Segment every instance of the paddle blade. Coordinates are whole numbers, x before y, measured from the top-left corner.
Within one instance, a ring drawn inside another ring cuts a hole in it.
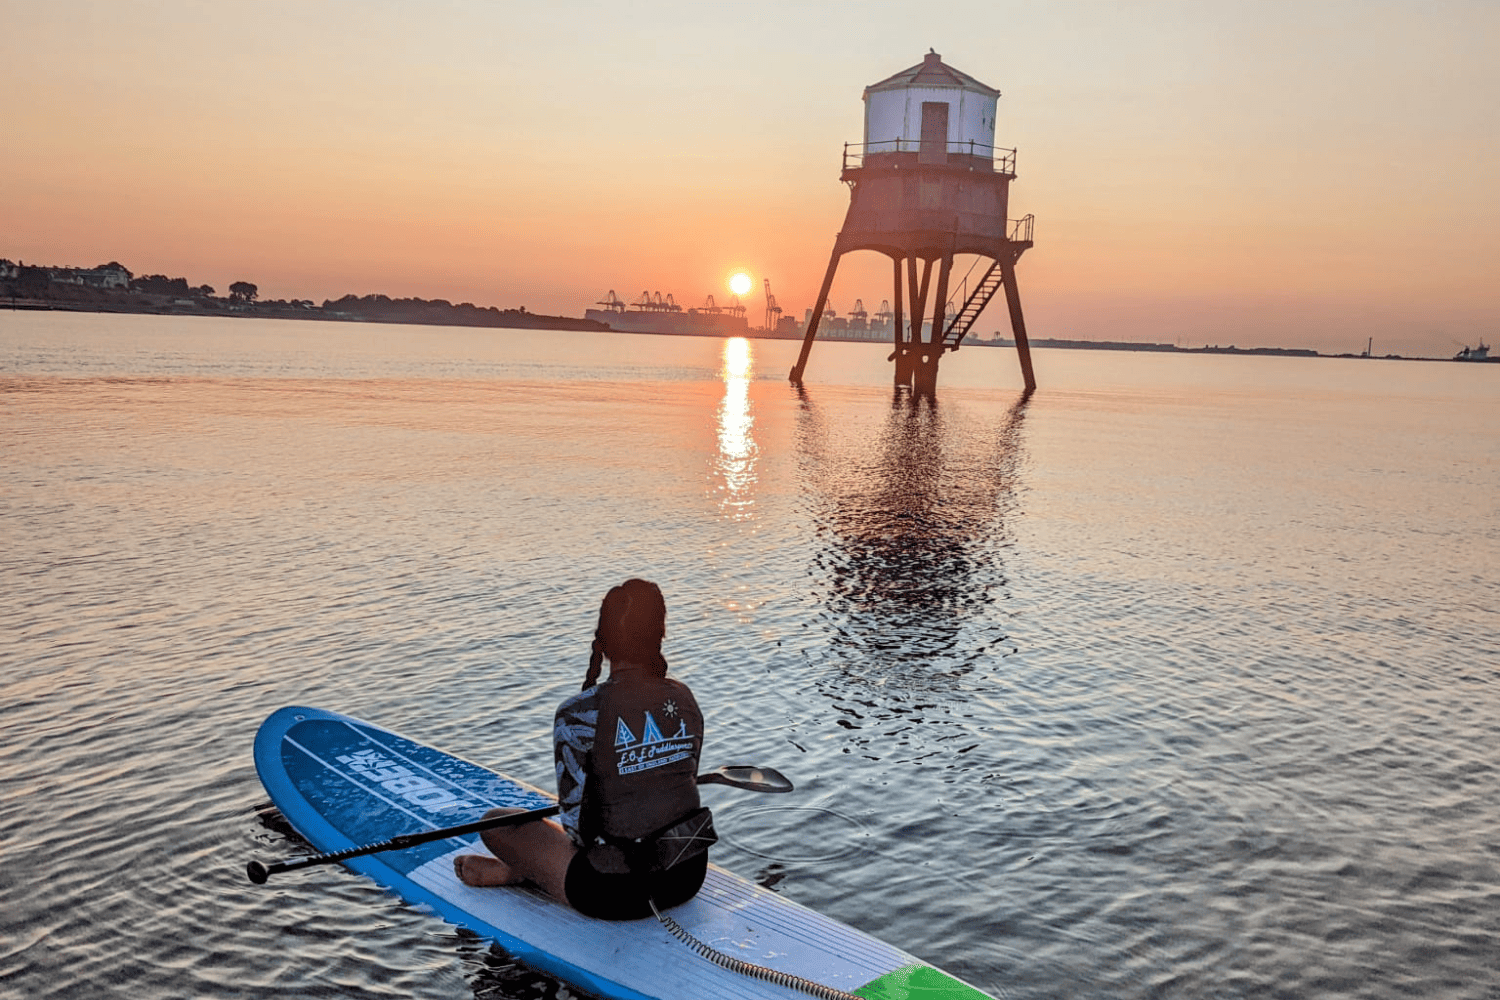
[[[742,765],[740,766],[724,766],[698,776],[697,784],[721,784],[742,789],[760,792],[779,793],[792,792],[794,788],[792,782],[774,768]]]

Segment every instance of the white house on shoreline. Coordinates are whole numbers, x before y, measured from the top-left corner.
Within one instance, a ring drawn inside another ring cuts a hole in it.
[[[55,267],[41,267],[52,283],[81,285],[103,289],[128,289],[132,276],[130,271],[116,261],[93,268]],[[26,266],[24,262],[14,263],[6,259],[0,259],[0,280],[14,279],[19,276],[21,268]]]

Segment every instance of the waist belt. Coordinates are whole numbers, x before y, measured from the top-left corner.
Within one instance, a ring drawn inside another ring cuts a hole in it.
[[[681,863],[706,852],[717,839],[708,807],[701,807],[686,816],[655,832],[639,838],[620,838],[601,833],[587,850],[588,861],[596,871],[607,874],[648,873],[666,871]]]

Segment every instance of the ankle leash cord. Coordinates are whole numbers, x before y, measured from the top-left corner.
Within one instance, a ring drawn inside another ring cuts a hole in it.
[[[666,929],[701,956],[723,968],[754,978],[807,993],[822,1000],[865,1000],[856,995],[817,983],[795,975],[752,964],[725,954],[698,940],[672,918],[662,913],[652,898],[650,905],[653,912]]]

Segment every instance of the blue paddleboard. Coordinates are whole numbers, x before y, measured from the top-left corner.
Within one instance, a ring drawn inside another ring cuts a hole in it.
[[[536,808],[553,804],[553,798],[537,788],[362,721],[316,708],[288,707],[274,712],[259,729],[253,750],[258,773],[274,804],[297,832],[322,854],[341,851],[407,834],[469,823],[496,807]],[[610,923],[587,918],[529,888],[468,888],[454,877],[452,858],[459,853],[482,851],[477,834],[346,860],[345,864],[410,903],[428,907],[447,920],[494,941],[518,960],[601,997],[622,1000],[681,1000],[688,997],[754,1000],[805,998],[804,992],[719,967],[678,940],[656,919]],[[732,957],[872,1000],[990,1000],[989,996],[896,948],[711,865],[699,896],[667,913],[698,940]]]

